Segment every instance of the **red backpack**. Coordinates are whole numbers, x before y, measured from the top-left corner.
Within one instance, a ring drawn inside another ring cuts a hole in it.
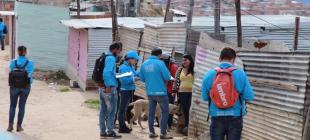
[[[214,69],[217,71],[216,76],[210,91],[210,97],[214,104],[220,109],[227,109],[232,107],[235,105],[239,98],[239,95],[234,86],[234,80],[232,74],[233,71],[237,69],[238,68],[232,67],[226,69],[222,69],[218,67]]]

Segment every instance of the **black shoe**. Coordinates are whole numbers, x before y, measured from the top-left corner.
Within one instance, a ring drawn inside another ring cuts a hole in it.
[[[7,129],[8,132],[12,132],[14,128],[13,129],[13,124],[9,124],[8,128]]]
[[[162,135],[161,134],[160,139],[173,139],[173,137],[166,134],[167,135]]]
[[[104,134],[100,134],[100,138],[103,139],[107,137],[107,134],[105,132]]]
[[[149,136],[149,138],[157,138],[158,136],[158,135],[154,133],[150,133]]]
[[[119,131],[117,132],[122,133],[131,133],[132,129],[126,127],[124,128],[119,129]]]
[[[109,134],[108,133],[106,137],[115,138],[122,138],[122,136],[117,134],[114,132],[113,132]]]

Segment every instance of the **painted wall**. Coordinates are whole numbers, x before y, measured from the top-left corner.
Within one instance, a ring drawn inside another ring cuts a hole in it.
[[[51,6],[28,4],[20,2],[16,2],[15,9],[16,14],[17,12],[17,19],[16,24],[17,28],[16,39],[16,45],[24,45],[28,47],[29,53],[29,57],[35,62],[38,69],[49,70],[65,70],[67,62],[65,61],[67,57],[66,54],[68,43],[68,28],[60,24],[60,19],[69,19],[69,12],[67,8],[63,8]]]

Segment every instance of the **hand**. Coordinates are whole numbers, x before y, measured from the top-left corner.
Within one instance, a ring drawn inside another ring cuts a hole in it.
[[[104,91],[106,93],[111,93],[111,87],[106,87]]]
[[[199,104],[201,103],[199,99],[197,99],[194,101],[197,105],[201,105]]]

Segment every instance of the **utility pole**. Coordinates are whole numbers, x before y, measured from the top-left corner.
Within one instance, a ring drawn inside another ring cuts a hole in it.
[[[221,11],[220,13],[221,4],[220,0],[213,0],[214,6],[214,32],[217,39],[220,35],[220,17],[221,15],[220,16]]]
[[[114,0],[110,0],[111,11],[112,17],[112,37],[113,41],[119,41],[118,32],[118,25],[117,16],[116,9],[114,4]]]
[[[168,17],[170,10],[170,8],[171,0],[167,0],[166,9],[164,20],[164,22],[168,22]]]
[[[188,49],[189,45],[189,41],[191,33],[192,18],[193,14],[194,2],[194,0],[189,0],[189,8],[187,16],[186,27],[186,35],[185,46],[185,50],[184,54],[186,54],[188,52],[189,48]]]
[[[240,47],[241,49],[242,45],[242,31],[241,16],[241,7],[240,0],[235,0],[236,14],[237,30],[237,37],[238,47]]]
[[[80,0],[76,0],[77,4],[77,16],[80,20]]]
[[[295,27],[294,42],[294,50],[296,51],[298,49],[299,35],[300,20],[300,17],[296,17],[295,20]]]

